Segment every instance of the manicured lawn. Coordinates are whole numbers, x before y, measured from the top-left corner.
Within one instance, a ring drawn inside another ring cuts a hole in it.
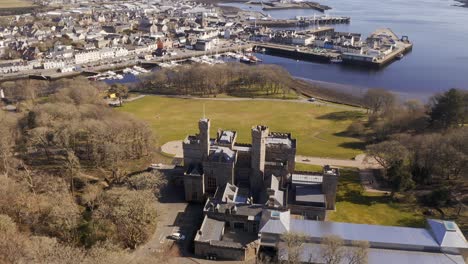
[[[322,172],[323,170],[323,166],[317,165],[308,164],[296,162],[295,166],[295,170],[298,171],[305,171],[318,172]]]
[[[382,194],[368,193],[363,191],[359,181],[359,176],[357,170],[349,169],[342,169],[338,189],[336,211],[329,213],[328,220],[332,221],[358,223],[363,224],[374,224],[394,226],[400,226],[423,227],[425,224],[424,216],[415,204],[398,203],[392,202],[391,198]]]
[[[7,8],[24,7],[28,7],[33,5],[33,3],[29,1],[23,0],[0,0],[0,8]]]
[[[126,104],[119,110],[131,113],[144,120],[153,128],[157,137],[157,144],[161,145],[168,141],[184,139],[186,135],[198,133],[197,122],[203,115],[203,105],[205,105],[206,117],[211,118],[211,137],[215,137],[218,128],[237,130],[238,134],[237,142],[251,143],[250,129],[253,125],[262,124],[270,127],[270,131],[291,132],[293,137],[297,139],[297,154],[313,156],[341,158],[351,158],[362,152],[362,143],[357,139],[345,136],[343,133],[352,121],[362,117],[362,111],[357,108],[345,108],[333,105],[327,106],[308,103],[264,101],[223,101],[168,98],[155,96],[148,96]]]

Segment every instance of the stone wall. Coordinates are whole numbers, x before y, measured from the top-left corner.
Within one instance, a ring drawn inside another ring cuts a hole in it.
[[[304,216],[307,219],[324,221],[326,216],[326,209],[322,207],[306,206],[297,205],[293,204],[288,205],[288,206],[290,210],[291,214]]]
[[[256,257],[259,242],[255,241],[245,246],[241,246],[240,244],[236,243],[220,241],[212,241],[206,242],[194,241],[195,255],[205,258],[209,256],[221,260],[226,260],[245,261],[255,259]]]
[[[322,189],[323,193],[325,194],[327,210],[335,210],[336,196],[338,182],[339,174],[335,175],[328,174],[324,174],[323,176]]]
[[[240,247],[231,246],[226,243],[224,245],[220,245],[214,241],[205,242],[195,241],[194,243],[195,253],[196,255],[204,258],[209,257],[214,257],[217,259],[221,259],[241,261],[246,261],[246,249],[240,246]]]
[[[235,163],[210,162],[204,162],[203,165],[205,176],[204,183],[205,181],[205,190],[208,192],[213,192],[217,190],[212,188],[208,185],[208,178],[216,178],[216,187],[222,186],[227,183],[234,184],[234,169]]]
[[[202,159],[202,152],[200,144],[192,143],[183,143],[184,166],[187,169],[190,164],[192,164],[201,163]]]
[[[200,176],[184,175],[184,182],[185,200],[189,202],[203,202],[205,197],[204,196],[205,191],[203,183],[204,179],[204,175]]]

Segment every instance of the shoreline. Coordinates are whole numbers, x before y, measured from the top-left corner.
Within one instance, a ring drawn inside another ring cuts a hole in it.
[[[319,85],[323,88],[333,90],[339,92],[348,94],[353,95],[359,94],[359,96],[363,96],[368,89],[375,88],[373,87],[360,86],[349,84],[345,84],[323,81],[310,79],[296,76],[291,76],[296,79],[304,81],[314,85]],[[434,93],[430,92],[426,93],[417,93],[405,92],[397,91],[392,89],[384,88],[386,90],[395,94],[402,100],[418,99],[423,102],[427,102]]]
[[[468,8],[468,0],[455,0],[455,1],[460,4],[457,5],[453,5],[459,7]]]

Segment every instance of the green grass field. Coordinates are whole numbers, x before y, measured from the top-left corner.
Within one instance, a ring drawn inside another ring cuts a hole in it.
[[[167,98],[155,96],[148,96],[126,104],[119,110],[130,113],[147,122],[155,132],[157,139],[157,144],[161,145],[168,141],[184,139],[186,135],[197,133],[197,122],[203,115],[203,106],[205,105],[206,116],[211,119],[211,136],[215,137],[218,128],[237,130],[238,134],[237,142],[251,143],[250,129],[253,125],[262,124],[270,127],[270,131],[291,132],[293,137],[297,139],[297,154],[313,156],[341,158],[349,159],[362,152],[363,143],[357,139],[345,136],[344,132],[352,121],[362,117],[363,113],[360,109],[333,105],[327,106],[314,104],[283,101],[224,101]]]
[[[319,172],[323,172],[323,166],[317,165],[308,164],[296,162],[295,165],[295,170],[298,171],[304,171]]]
[[[394,226],[399,226],[422,227],[425,225],[425,218],[417,205],[402,203],[398,203],[392,202],[391,198],[382,194],[364,192],[359,180],[359,176],[357,170],[349,169],[342,169],[338,187],[336,211],[328,214],[328,221],[347,222],[363,224],[374,224]]]
[[[13,8],[28,7],[33,5],[34,4],[30,1],[24,0],[0,0],[0,8]]]

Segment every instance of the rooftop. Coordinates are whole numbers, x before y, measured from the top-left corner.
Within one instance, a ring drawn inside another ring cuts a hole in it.
[[[210,152],[209,160],[219,162],[234,162],[235,160],[236,152],[232,150],[227,147],[216,146],[212,146]]]
[[[368,251],[368,263],[373,264],[373,263],[384,264],[395,264],[393,263],[404,264],[428,263],[441,264],[461,264],[465,263],[461,255],[452,255],[443,253],[439,253],[415,251],[394,250],[371,248]],[[321,250],[322,249],[321,244],[307,243],[302,246],[302,249],[299,258],[305,262],[311,262],[311,260],[315,263],[325,263],[325,261],[322,257]],[[282,260],[288,260],[288,251],[286,246],[283,242],[279,244],[278,256]],[[349,263],[343,260],[340,264]],[[353,248],[349,247],[345,247],[347,250]]]
[[[321,184],[314,184],[316,185],[302,186],[296,186],[295,190],[296,194],[295,199],[297,203],[301,203],[313,205],[318,206],[325,206],[325,196],[322,191],[321,188]]]
[[[336,235],[348,241],[363,240],[368,241],[372,244],[391,244],[405,246],[419,246],[431,248],[439,248],[438,244],[427,230],[423,228],[398,227],[362,224],[357,224],[334,222],[326,222],[306,220],[291,219],[291,231],[303,233],[312,238],[321,238],[332,235]]]
[[[315,173],[296,172],[291,175],[291,179],[293,184],[308,185],[313,185],[324,182],[323,181],[323,177],[321,174]]]
[[[220,240],[223,234],[224,228],[225,223],[223,221],[219,221],[208,217],[209,216],[205,216],[203,223],[195,238],[195,240],[199,241],[203,241]]]
[[[233,143],[236,132],[234,131],[222,131],[222,132],[218,140],[218,143],[222,144],[226,144],[229,145]]]

